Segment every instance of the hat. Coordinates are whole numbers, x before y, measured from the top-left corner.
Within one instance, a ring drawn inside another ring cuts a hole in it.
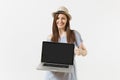
[[[62,6],[60,7],[59,7],[56,11],[52,13],[53,16],[58,13],[60,12],[64,12],[70,19],[70,21],[72,17],[71,16],[69,13],[68,9],[66,7]]]

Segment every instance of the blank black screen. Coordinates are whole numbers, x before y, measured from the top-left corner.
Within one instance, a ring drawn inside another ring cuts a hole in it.
[[[59,43],[51,42],[43,41],[42,46],[42,56],[41,61],[43,62],[52,63],[67,64],[73,65],[74,53],[74,44],[63,43]]]

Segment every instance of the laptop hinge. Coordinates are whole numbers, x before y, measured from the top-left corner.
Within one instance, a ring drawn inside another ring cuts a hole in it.
[[[42,64],[45,66],[56,67],[65,68],[69,68],[69,65],[61,64],[59,64],[47,63]]]

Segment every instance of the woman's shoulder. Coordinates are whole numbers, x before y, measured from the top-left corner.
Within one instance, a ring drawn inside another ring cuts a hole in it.
[[[76,31],[78,30],[73,30],[74,34],[76,35],[80,35],[80,32]]]
[[[79,41],[83,41],[81,37],[81,35],[79,31],[75,30],[73,30],[76,37],[76,39],[81,40]]]

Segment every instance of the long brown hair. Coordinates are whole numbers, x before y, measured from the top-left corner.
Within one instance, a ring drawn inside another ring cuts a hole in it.
[[[62,14],[66,15],[67,19],[67,23],[66,24],[65,29],[67,36],[67,42],[70,43],[74,43],[76,41],[74,31],[70,29],[70,19],[63,11],[61,12],[62,11],[59,12],[55,14],[54,14],[53,18],[54,17],[53,21],[52,30],[52,36],[51,41],[55,42],[59,42],[58,41],[60,37],[58,29],[56,22],[57,19],[59,14]]]

